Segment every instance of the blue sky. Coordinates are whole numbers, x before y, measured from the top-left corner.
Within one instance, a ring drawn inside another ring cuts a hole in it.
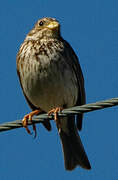
[[[118,96],[118,29],[118,2],[115,0],[106,0],[62,1],[64,0],[57,1],[53,0],[49,1],[43,0],[37,0],[33,1],[29,0],[11,0],[1,0],[0,11],[0,95],[1,106],[0,110],[1,114],[0,123],[21,119],[30,110],[22,94],[16,72],[16,55],[20,45],[29,31],[37,20],[45,16],[54,17],[60,21],[62,35],[72,46],[79,57],[85,79],[85,83],[87,98],[87,103],[90,103]],[[87,171],[81,168],[76,168],[74,171],[70,172],[65,171],[63,161],[60,142],[54,122],[52,122],[53,129],[51,133],[47,132],[41,125],[37,125],[38,132],[38,136],[35,140],[25,132],[23,128],[5,132],[0,134],[0,179],[5,180],[27,180],[38,179],[45,180],[54,179],[58,180],[62,179],[64,180],[79,179],[94,180],[105,179],[109,180],[118,178],[118,170],[117,166],[118,158],[118,145],[117,141],[118,133],[118,107],[114,107],[99,111],[95,111],[90,113],[85,114],[83,129],[80,134],[92,167],[92,171]]]

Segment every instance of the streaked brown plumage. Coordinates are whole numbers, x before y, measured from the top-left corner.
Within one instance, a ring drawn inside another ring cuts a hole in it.
[[[26,99],[32,110],[36,110],[40,108],[41,112],[48,112],[52,109],[57,107],[66,108],[75,106],[85,104],[85,96],[84,81],[83,76],[80,65],[78,59],[71,46],[61,37],[60,32],[60,26],[57,20],[50,18],[43,18],[37,22],[35,26],[29,33],[26,37],[23,44],[21,46],[17,56],[17,70],[20,81],[21,86]],[[65,168],[68,170],[72,170],[78,165],[86,169],[90,169],[91,167],[77,131],[77,127],[80,131],[82,127],[82,121],[83,115],[81,114],[77,116],[77,122],[75,126],[75,117],[71,116],[60,119],[60,126],[57,122],[57,126],[62,144],[64,155]],[[48,121],[44,123],[45,127],[49,130],[51,129],[50,123]]]

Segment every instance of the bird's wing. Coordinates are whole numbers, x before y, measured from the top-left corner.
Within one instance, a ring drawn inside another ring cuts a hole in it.
[[[82,105],[86,103],[86,98],[84,84],[84,79],[83,75],[79,62],[79,60],[74,51],[70,45],[69,43],[64,40],[63,39],[65,46],[65,48],[69,49],[65,52],[67,52],[66,57],[68,61],[69,64],[73,70],[77,78],[78,92],[78,97],[77,101],[75,105]],[[77,114],[77,126],[80,131],[82,128],[82,124],[83,114],[79,114],[78,116]]]
[[[18,60],[19,56],[17,56],[17,72],[19,79],[22,90],[28,104],[33,111],[39,108],[37,108],[37,107],[32,104],[26,95],[23,88],[20,76],[20,72],[18,70],[18,63],[20,59],[19,58]],[[51,125],[49,120],[46,120],[43,122],[42,123],[47,130],[50,131],[51,129]],[[42,111],[38,114],[42,114],[46,112]]]

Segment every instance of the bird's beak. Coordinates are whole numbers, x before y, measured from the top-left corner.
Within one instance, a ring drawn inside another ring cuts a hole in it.
[[[51,21],[47,27],[48,28],[52,30],[58,29],[59,27],[59,23],[55,21],[52,22]]]

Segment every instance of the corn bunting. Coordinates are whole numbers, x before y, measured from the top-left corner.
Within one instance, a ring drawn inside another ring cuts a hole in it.
[[[50,114],[54,113],[55,114],[54,118],[56,122],[57,127],[61,141],[63,149],[65,168],[68,170],[72,170],[78,165],[86,169],[90,169],[91,167],[83,146],[79,135],[77,130],[81,130],[82,124],[83,114],[78,114],[75,123],[75,116],[71,115],[67,117],[58,118],[57,113],[62,109],[85,104],[85,97],[84,80],[81,68],[77,57],[74,51],[67,41],[63,39],[60,33],[60,24],[56,19],[52,18],[45,18],[38,20],[33,29],[29,32],[20,48],[20,49],[17,55],[17,70],[21,86],[25,97],[29,105],[33,111],[29,114],[25,115],[22,122],[28,133],[31,133],[27,126],[28,119],[32,122],[32,116],[41,113],[46,112]],[[51,126],[49,121],[44,121],[44,126],[49,130],[51,130]],[[33,128],[36,134],[36,128],[33,123]]]

